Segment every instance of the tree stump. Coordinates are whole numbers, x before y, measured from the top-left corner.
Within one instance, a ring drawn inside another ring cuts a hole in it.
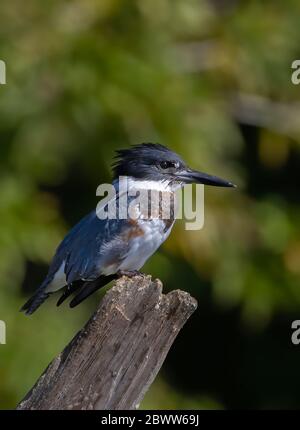
[[[59,409],[64,410],[123,410],[136,409],[159,371],[170,348],[180,330],[197,307],[197,301],[187,293],[179,290],[170,292],[166,295],[162,294],[162,283],[158,280],[152,281],[151,276],[138,275],[132,278],[123,277],[107,292],[95,313],[84,327],[52,362],[38,380],[35,385],[16,408],[20,410],[34,409],[39,410]]]

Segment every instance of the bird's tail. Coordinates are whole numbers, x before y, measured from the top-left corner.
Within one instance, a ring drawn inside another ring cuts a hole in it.
[[[93,281],[76,281],[72,284],[70,284],[60,298],[57,304],[58,307],[62,303],[72,294],[79,290],[78,294],[74,297],[70,304],[70,307],[74,307],[76,306],[100,288],[104,286],[111,281],[119,277],[115,274],[116,275],[101,276]],[[40,287],[32,297],[24,304],[20,311],[25,313],[26,315],[30,315],[36,311],[39,307],[53,292],[46,292],[45,289],[48,283],[47,280]]]
[[[112,274],[114,275],[102,275],[95,280],[94,281],[90,281],[84,282],[80,289],[79,290],[78,294],[74,297],[70,303],[70,307],[72,308],[78,305],[84,300],[96,291],[118,277],[116,274]]]
[[[24,312],[26,315],[30,315],[36,311],[39,307],[51,294],[50,292],[45,292],[44,285],[41,285],[41,286],[29,300],[24,304],[20,310],[20,312]]]

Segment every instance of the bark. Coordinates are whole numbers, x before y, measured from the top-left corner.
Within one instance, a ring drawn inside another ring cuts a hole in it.
[[[188,293],[178,290],[170,292],[166,295],[162,294],[162,283],[158,280],[152,281],[150,276],[139,275],[132,278],[123,277],[107,292],[93,316],[59,356],[55,358],[16,409],[84,409],[98,410],[103,409],[116,410],[137,408],[160,369],[172,344],[180,330],[197,307],[197,302]]]

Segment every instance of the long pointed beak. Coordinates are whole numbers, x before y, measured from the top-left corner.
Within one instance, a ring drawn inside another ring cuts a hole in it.
[[[225,187],[236,187],[236,185],[230,182],[220,178],[216,176],[214,176],[194,170],[190,169],[180,172],[177,176],[177,178],[181,180],[187,184],[194,183],[203,184],[212,186]]]

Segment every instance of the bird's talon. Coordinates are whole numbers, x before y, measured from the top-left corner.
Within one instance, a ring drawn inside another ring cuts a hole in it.
[[[129,278],[131,278],[135,276],[144,276],[144,273],[142,273],[137,270],[131,271],[122,270],[118,272],[119,277],[125,276]]]

